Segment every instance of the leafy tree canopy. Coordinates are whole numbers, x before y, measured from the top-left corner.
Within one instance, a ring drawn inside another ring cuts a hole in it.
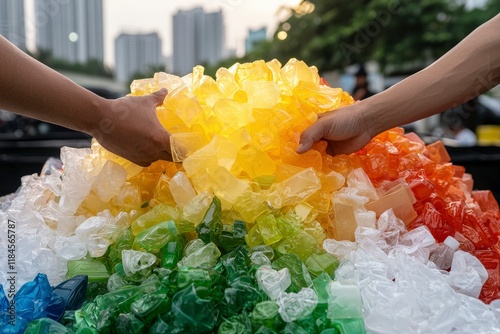
[[[500,0],[488,0],[484,7],[468,9],[465,0],[424,0],[420,1],[406,0],[304,0],[296,7],[282,9],[288,12],[289,18],[280,23],[272,40],[262,43],[259,48],[241,58],[229,59],[217,66],[224,66],[238,61],[243,62],[258,59],[271,59],[276,58],[283,63],[292,57],[300,59],[311,65],[317,66],[320,71],[340,69],[352,64],[373,60],[377,61],[385,72],[406,70],[410,71],[422,68],[438,58],[454,46],[475,28],[500,12]],[[212,74],[213,68],[207,68],[207,74]]]

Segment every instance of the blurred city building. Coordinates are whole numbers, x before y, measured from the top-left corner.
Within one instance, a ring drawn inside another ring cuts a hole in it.
[[[104,58],[103,45],[103,9],[102,0],[75,0],[69,1],[35,0],[35,6],[36,28],[36,42],[38,50],[50,51],[53,57],[65,60],[71,63],[86,63],[90,60],[97,60],[102,62]]]
[[[222,10],[210,13],[205,13],[202,7],[198,7],[191,10],[179,10],[173,17],[173,72],[180,75],[184,75],[191,72],[193,67],[199,64],[205,64],[214,65],[223,58],[225,45],[225,34]]]
[[[118,81],[125,82],[130,79],[133,74],[145,72],[146,69],[153,67],[159,67],[165,65],[162,55],[162,43],[158,33],[143,34],[127,34],[123,33],[118,36],[115,41],[115,76]]]
[[[267,35],[267,29],[266,27],[262,27],[262,28],[254,30],[253,29],[249,29],[247,37],[245,40],[245,53],[248,53],[254,49],[257,44],[266,39]]]
[[[225,59],[230,58],[236,58],[237,56],[237,52],[236,48],[226,48],[224,52],[223,58]]]
[[[24,10],[24,1],[14,0],[0,0],[0,34],[6,38],[18,47],[24,50],[26,49],[26,44]]]

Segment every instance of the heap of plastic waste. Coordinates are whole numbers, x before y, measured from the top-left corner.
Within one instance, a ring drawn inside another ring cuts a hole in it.
[[[284,67],[278,61],[245,63],[219,69],[215,79],[205,75],[200,65],[184,78],[158,72],[154,78],[133,81],[131,95],[144,95],[166,87],[170,92],[157,110],[159,120],[170,133],[173,162],[159,161],[144,169],[108,152],[95,141],[90,149],[61,149],[62,168],[46,167],[41,175],[24,176],[19,192],[0,201],[1,214],[0,260],[14,267],[0,273],[0,284],[20,294],[22,285],[44,272],[53,286],[77,275],[88,275],[89,283],[86,302],[80,310],[66,312],[60,319],[46,318],[47,311],[40,309],[26,331],[34,333],[48,328],[62,332],[125,332],[314,333],[346,333],[459,332],[500,332],[496,309],[485,304],[500,297],[500,260],[498,242],[500,219],[498,205],[489,191],[473,191],[472,177],[462,167],[453,165],[441,142],[427,145],[415,135],[396,128],[378,135],[365,148],[351,155],[326,155],[326,143],[321,141],[303,155],[295,153],[301,132],[317,120],[318,114],[344,107],[355,102],[345,91],[327,86],[320,78],[316,69],[292,58]],[[1,314],[9,314],[9,298],[0,295]],[[8,262],[9,244],[15,244],[15,251]],[[3,318],[0,325],[9,330],[9,318]],[[9,230],[15,231],[15,242],[8,240]]]

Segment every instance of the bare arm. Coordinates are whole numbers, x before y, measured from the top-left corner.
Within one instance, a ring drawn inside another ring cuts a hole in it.
[[[115,100],[107,100],[83,88],[57,72],[44,65],[22,52],[0,35],[0,108],[90,134],[98,139],[103,146],[113,152],[133,162],[145,166],[158,159],[170,160],[169,134],[160,124],[155,112],[155,107],[163,102],[167,91],[161,91],[149,96],[137,97],[126,97]]]
[[[443,111],[468,101],[500,83],[500,14],[492,19],[479,27],[452,49],[430,66],[395,85],[384,92],[373,101],[374,107],[373,111],[369,112],[375,125],[373,135],[398,125],[406,124]],[[380,112],[376,110],[383,110],[386,112]]]
[[[298,152],[302,153],[309,149],[314,141],[324,138],[328,140],[334,153],[351,153],[363,147],[373,137],[379,133],[396,126],[406,124],[443,111],[453,106],[461,104],[486,91],[500,83],[500,14],[476,29],[457,45],[430,66],[402,81],[385,91],[353,105],[324,115],[302,134],[301,141]]]

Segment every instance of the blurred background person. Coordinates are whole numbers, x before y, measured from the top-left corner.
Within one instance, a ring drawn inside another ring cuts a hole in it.
[[[445,133],[449,135],[450,138],[454,140],[454,144],[458,146],[468,147],[477,145],[477,138],[476,134],[473,129],[469,128],[467,125],[467,121],[470,117],[471,113],[467,111],[465,107],[463,105],[450,109],[446,111],[442,114],[442,120],[445,126]]]
[[[374,92],[370,90],[369,84],[368,77],[364,64],[359,64],[358,70],[355,74],[355,86],[352,92],[352,96],[356,101],[365,99],[375,94]]]
[[[440,114],[440,121],[445,132],[444,134],[447,135],[454,140],[454,145],[466,147],[478,145],[478,136],[477,127],[484,123],[484,120],[492,111],[487,108],[480,102],[480,98],[476,97],[462,104],[449,109]]]

